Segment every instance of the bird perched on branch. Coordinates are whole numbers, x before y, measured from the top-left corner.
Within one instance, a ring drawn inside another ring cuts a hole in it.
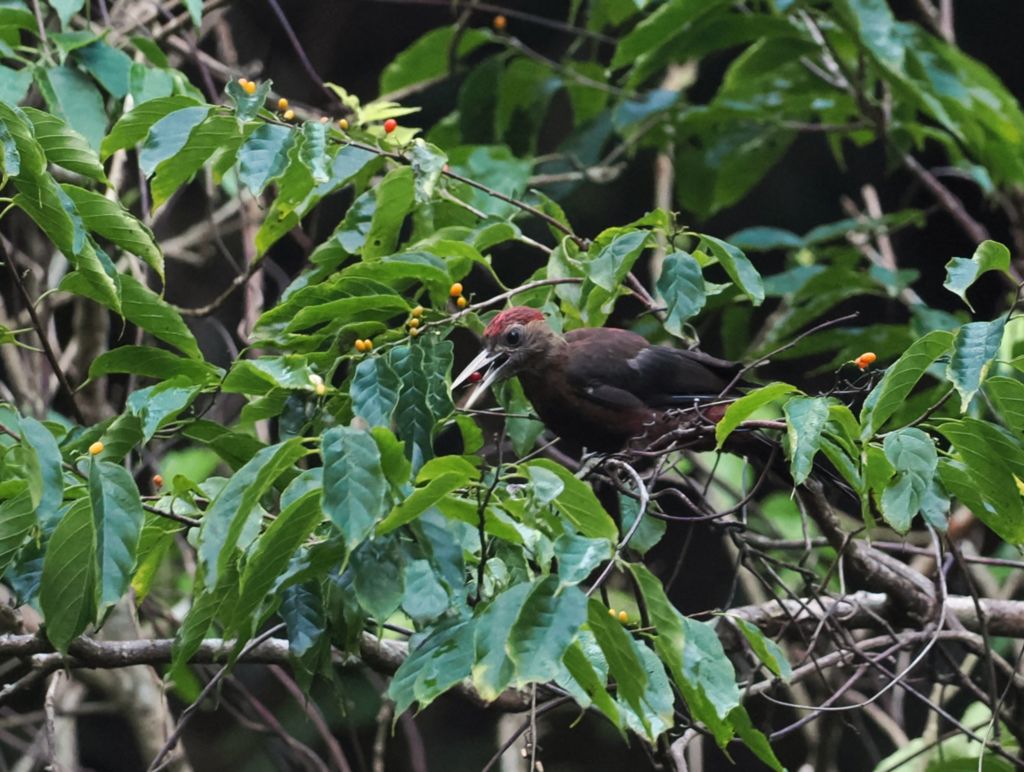
[[[690,437],[712,439],[714,425],[735,393],[742,366],[700,352],[650,344],[643,336],[627,330],[610,328],[583,328],[560,335],[553,331],[540,311],[526,307],[512,307],[494,317],[484,331],[484,350],[453,380],[453,388],[469,380],[474,373],[484,373],[463,406],[471,407],[492,383],[518,376],[526,395],[544,424],[557,435],[595,451],[612,452],[627,448],[642,449],[686,425],[696,428]]]

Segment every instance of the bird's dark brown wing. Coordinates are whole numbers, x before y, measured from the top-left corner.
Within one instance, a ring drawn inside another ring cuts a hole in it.
[[[702,352],[650,345],[643,337],[630,331],[607,328],[574,330],[565,336],[570,352],[567,370],[568,383],[577,393],[608,407],[631,408],[643,406],[662,408],[691,405],[695,401],[707,401],[717,398],[733,379],[742,365],[715,358]]]

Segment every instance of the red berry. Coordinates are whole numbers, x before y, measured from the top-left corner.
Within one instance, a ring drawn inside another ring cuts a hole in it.
[[[386,133],[391,133],[396,129],[398,125],[397,120],[390,118],[384,122],[383,126]]]
[[[470,383],[476,383],[482,380],[482,374],[478,371],[470,374],[468,378]]]

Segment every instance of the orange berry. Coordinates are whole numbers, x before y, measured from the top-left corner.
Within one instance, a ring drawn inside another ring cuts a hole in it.
[[[467,299],[463,296],[459,296],[456,301],[457,306],[461,309],[467,308],[468,303]]]
[[[624,611],[619,611],[618,616],[618,620],[622,623],[626,623],[628,620],[628,612]]]
[[[416,328],[420,326],[421,322],[419,318],[414,317],[408,320],[407,325],[411,328]]]
[[[418,305],[412,309],[410,313],[413,318],[419,318],[424,312],[424,308],[420,305]]]
[[[283,111],[288,109],[289,105],[289,100],[283,97],[278,100],[277,105],[279,110]]]
[[[370,351],[371,351],[373,347],[373,343],[371,339],[366,339],[362,342],[364,342],[365,351],[369,352]]]
[[[245,90],[250,81],[248,79],[243,77],[237,80],[238,85]]]
[[[344,117],[338,121],[338,127],[343,131],[347,131],[349,128],[349,122]]]
[[[362,353],[366,351],[365,344],[362,339],[357,339],[354,344],[356,351]]]
[[[409,334],[410,336],[415,338],[416,337],[420,334],[420,329],[415,327],[413,327],[409,329]]]
[[[89,446],[88,450],[89,454],[95,456],[103,452],[104,448],[104,443],[100,441],[96,441]]]
[[[463,292],[463,286],[460,282],[456,282],[451,285],[449,293],[451,297],[456,298],[461,296]]]
[[[295,114],[293,110],[289,109],[284,112],[282,117],[286,121],[291,121],[295,118]]]
[[[257,88],[256,83],[247,80],[242,86],[243,90],[250,95],[254,94]]]
[[[877,357],[875,353],[871,352],[865,352],[855,359],[854,362],[862,371],[876,361]]]
[[[163,477],[159,474],[155,474],[152,478],[152,482],[155,488],[161,488],[164,482]]]
[[[384,121],[383,127],[386,133],[391,134],[398,126],[398,121],[392,118],[390,118]]]
[[[500,32],[505,30],[507,26],[507,18],[503,15],[499,14],[493,18],[492,23],[493,29]]]

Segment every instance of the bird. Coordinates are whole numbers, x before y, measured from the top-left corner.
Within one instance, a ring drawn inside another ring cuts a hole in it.
[[[518,305],[499,312],[485,327],[482,350],[452,382],[453,390],[467,381],[477,384],[462,406],[469,410],[492,384],[516,376],[540,420],[556,435],[593,451],[606,452],[646,448],[687,422],[700,430],[695,433],[713,444],[713,428],[731,401],[740,396],[742,365],[697,351],[652,344],[636,332],[617,328],[579,328],[561,335],[555,332],[539,310]]]

